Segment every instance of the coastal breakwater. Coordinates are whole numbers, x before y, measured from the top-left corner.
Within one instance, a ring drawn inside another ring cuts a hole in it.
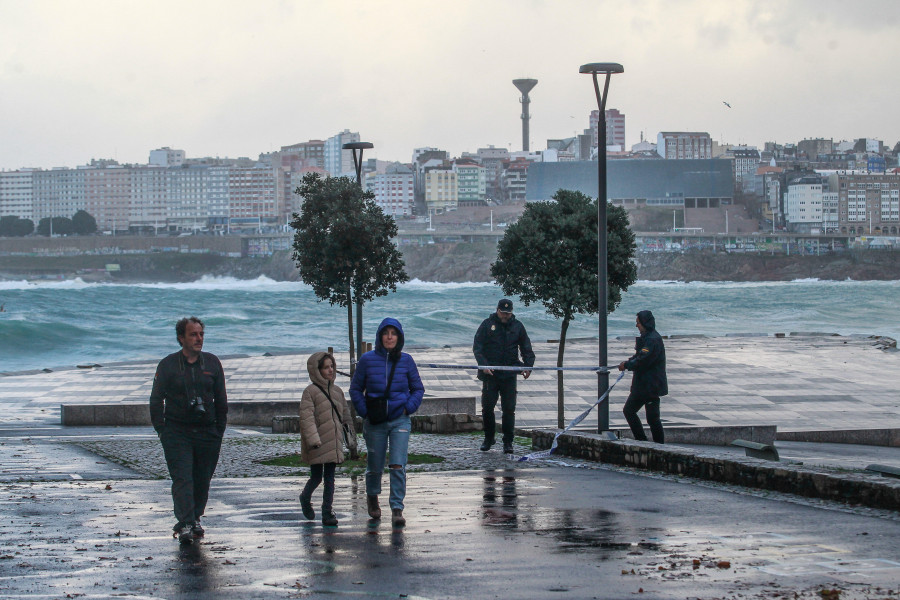
[[[76,277],[93,281],[145,282],[186,282],[206,276],[252,279],[264,276],[277,281],[297,281],[298,275],[289,251],[283,250],[266,257],[239,257],[213,252],[172,252],[83,254],[59,256],[17,254],[0,256],[0,279],[70,279]],[[654,281],[666,280],[685,281],[788,281],[800,279],[845,280],[900,280],[900,253],[888,250],[849,251],[837,254],[793,256],[704,251],[639,253],[636,258],[639,279]],[[468,243],[461,242],[400,246],[410,279],[441,282],[491,282],[490,265],[496,258],[496,245],[488,242]]]

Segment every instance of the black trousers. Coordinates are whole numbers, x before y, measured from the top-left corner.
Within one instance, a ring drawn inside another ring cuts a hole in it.
[[[336,463],[331,462],[322,464],[314,464],[310,466],[310,477],[305,486],[301,495],[307,499],[311,499],[312,494],[322,481],[324,475],[324,482],[322,506],[322,512],[332,509],[335,484]]]
[[[660,397],[636,395],[633,391],[624,404],[623,412],[636,440],[646,441],[647,438],[637,413],[641,407],[645,407],[646,418],[654,442],[664,444],[664,432],[660,416]]]
[[[199,427],[195,428],[166,425],[160,436],[170,477],[172,481],[171,491],[173,499],[174,511],[177,522],[174,529],[178,529],[199,519],[204,513],[208,498],[210,483],[215,470],[220,452],[222,437],[213,427]]]
[[[483,423],[486,440],[495,441],[496,423],[494,412],[499,396],[502,416],[501,425],[504,444],[512,444],[514,436],[517,382],[515,377],[504,378],[490,377],[483,381],[482,394],[481,398]]]

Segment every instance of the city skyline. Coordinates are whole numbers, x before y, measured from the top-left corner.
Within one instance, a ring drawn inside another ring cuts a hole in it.
[[[596,105],[590,78],[577,73],[581,64],[598,61],[622,62],[626,73],[614,76],[607,105],[627,115],[627,147],[664,131],[708,131],[714,141],[761,147],[765,141],[794,142],[813,137],[882,139],[890,148],[900,137],[900,121],[891,112],[898,87],[888,67],[900,57],[900,4],[876,0],[856,5],[831,0],[710,2],[699,0],[671,3],[650,0],[622,5],[606,1],[457,2],[449,12],[405,1],[356,3],[273,2],[251,5],[233,2],[156,3],[152,6],[103,1],[22,3],[0,0],[0,169],[72,167],[100,157],[145,164],[150,150],[165,146],[184,149],[189,156],[251,156],[310,139],[325,139],[348,127],[376,145],[369,157],[408,162],[415,147],[439,147],[454,156],[490,145],[521,150],[521,107],[511,79],[529,77],[540,82],[531,92],[531,149],[542,149],[548,139],[582,134]]]

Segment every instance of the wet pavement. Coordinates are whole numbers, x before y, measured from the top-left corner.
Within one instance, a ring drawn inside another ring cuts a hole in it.
[[[340,525],[330,529],[301,518],[297,498],[302,481],[292,478],[215,479],[201,543],[182,548],[169,535],[171,502],[166,481],[122,480],[103,482],[64,481],[7,484],[0,497],[4,518],[0,526],[0,592],[3,598],[322,598],[363,596],[389,598],[725,598],[818,597],[820,589],[842,589],[841,598],[887,598],[900,592],[900,561],[896,549],[900,521],[875,517],[843,514],[700,486],[606,470],[513,468],[495,470],[410,474],[405,528],[393,529],[388,522],[368,521],[361,478],[339,477],[334,501]]]
[[[895,392],[895,377],[885,376],[900,368],[900,352],[885,351],[884,339],[861,336],[832,336],[821,334],[780,338],[755,336],[712,338],[683,336],[666,340],[669,390],[661,409],[664,426],[776,425],[779,431],[814,431],[843,429],[900,428],[900,398]],[[0,427],[44,427],[60,424],[60,404],[115,403],[147,403],[157,361],[106,366],[93,369],[68,369],[28,375],[0,374]],[[308,382],[305,353],[285,355],[223,358],[229,401],[298,401]],[[471,348],[409,348],[418,364],[428,396],[478,396],[481,388],[474,371],[430,368],[425,364],[473,364]],[[553,371],[535,371],[527,381],[519,381],[517,403],[517,426],[529,428],[555,426],[557,411],[557,379]],[[565,376],[565,416],[568,423],[597,399],[597,376],[589,371],[569,371]],[[597,340],[569,340],[566,345],[566,366],[596,366]],[[630,374],[612,391],[610,403],[610,425],[615,428],[628,427],[621,412],[630,382]],[[617,363],[633,353],[633,337],[609,341],[610,362]],[[534,343],[539,365],[555,365],[558,344]],[[349,365],[347,353],[336,353],[338,365]],[[583,423],[583,428],[595,428],[597,421],[593,415]],[[346,389],[349,380],[341,376],[337,383]]]
[[[307,470],[263,465],[260,461],[298,451],[299,437],[240,427],[228,428],[205,520],[208,535],[201,543],[181,548],[169,535],[174,519],[160,446],[151,428],[64,428],[59,425],[59,403],[93,401],[146,401],[154,363],[0,378],[0,598],[325,598],[365,596],[391,598],[839,598],[900,598],[900,514],[570,459],[516,464],[497,450],[478,453],[479,435],[412,435],[410,451],[442,455],[444,463],[410,467],[405,529],[368,521],[362,479],[345,472],[338,476],[335,506],[340,525],[330,529],[301,518],[297,498]],[[891,377],[900,354],[884,352],[864,338],[671,340],[673,394],[663,409],[667,425],[777,424],[780,430],[900,427],[900,404]],[[298,356],[235,358],[225,361],[232,399],[291,399],[306,383],[296,379]],[[849,445],[776,442],[783,458],[831,469],[859,469],[872,462],[897,464],[899,449]],[[520,425],[552,425],[555,420],[555,378],[538,372],[520,387]],[[422,374],[433,394],[472,394],[478,382],[468,373],[431,370]],[[597,384],[594,375],[567,375],[567,414],[582,410]],[[466,349],[415,350],[420,361],[467,361]],[[595,342],[576,343],[569,350],[587,355]],[[613,403],[612,423],[621,424],[616,402],[624,400],[624,390]],[[517,440],[516,453],[529,452],[528,440]],[[627,342],[612,345],[611,353],[626,351]],[[742,454],[738,448],[719,448],[723,454]],[[556,351],[552,345],[541,345],[543,356]]]

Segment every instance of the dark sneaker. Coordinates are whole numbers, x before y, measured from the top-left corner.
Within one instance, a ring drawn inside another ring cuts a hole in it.
[[[322,522],[323,526],[328,526],[332,527],[338,525],[338,521],[336,516],[334,512],[330,509],[323,509],[322,516]]]
[[[305,497],[301,493],[300,498],[301,508],[303,515],[306,519],[311,520],[315,519],[315,512],[311,504],[311,499]]]
[[[392,509],[392,525],[395,527],[401,527],[405,526],[406,522],[405,518],[404,518],[402,509]]]
[[[504,443],[503,446],[503,452],[506,454],[512,454],[514,453],[514,449],[512,443]]]
[[[492,447],[495,442],[492,440],[487,440],[486,438],[480,447],[480,450],[484,452],[488,451]]]
[[[377,495],[367,495],[367,510],[370,517],[375,520],[379,520],[381,517],[381,510],[379,504]]]
[[[204,528],[202,526],[199,520],[194,522],[191,526],[191,531],[194,538],[203,538],[205,534]]]
[[[185,545],[189,545],[193,543],[194,537],[190,525],[185,525],[179,529],[175,530],[172,537],[177,537],[180,544]]]

